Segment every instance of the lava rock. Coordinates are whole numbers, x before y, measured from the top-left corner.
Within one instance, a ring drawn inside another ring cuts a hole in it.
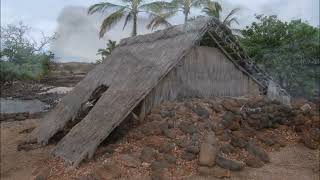
[[[216,137],[215,133],[211,131],[211,132],[208,133],[205,137],[204,142],[209,144],[214,145],[218,144],[218,142],[219,142],[217,137]]]
[[[186,133],[191,134],[197,133],[198,131],[196,127],[193,123],[189,122],[186,122],[184,121],[180,123],[179,128],[182,132]]]
[[[153,161],[151,164],[151,168],[153,171],[160,170],[166,168],[170,167],[169,166],[168,162],[164,160],[160,160],[162,161]]]
[[[270,162],[270,158],[266,151],[257,145],[252,141],[251,141],[247,144],[246,149],[251,155],[252,155],[258,158],[263,161],[263,162],[268,163]]]
[[[160,146],[159,152],[164,153],[168,153],[172,151],[175,147],[176,146],[172,143],[165,143],[161,148]]]
[[[199,160],[199,164],[205,166],[213,166],[215,164],[215,160],[216,156],[218,153],[218,149],[217,147],[212,145],[208,143],[202,143],[200,147]]]
[[[219,154],[218,156],[217,154],[216,160],[216,164],[222,168],[231,170],[232,171],[239,171],[243,169],[244,168],[244,164],[238,161],[228,159]]]
[[[175,116],[175,111],[171,110],[170,111],[168,110],[162,110],[161,109],[160,114],[162,118],[167,118],[167,117],[171,118]]]
[[[208,117],[209,119],[210,114],[208,110],[205,108],[199,105],[196,105],[193,109],[192,107],[193,112],[195,112],[199,117],[207,119]]]
[[[140,158],[143,162],[148,162],[148,163],[152,162],[153,159],[156,153],[154,149],[150,147],[144,147],[141,153]]]
[[[200,150],[198,146],[189,146],[184,150],[187,152],[197,155],[198,154]]]
[[[195,159],[196,159],[196,155],[188,152],[183,152],[181,156],[181,158],[187,161],[191,161]]]
[[[121,155],[120,158],[124,165],[124,166],[131,167],[135,168],[140,166],[140,162],[139,159],[133,157],[127,154],[123,154],[125,155]]]
[[[257,168],[259,168],[263,166],[264,165],[262,161],[258,158],[254,156],[250,155],[245,159],[245,161],[246,165],[250,167]]]
[[[226,144],[220,148],[220,151],[226,154],[229,154],[235,152],[236,150],[233,146],[229,144]]]
[[[44,169],[40,169],[38,173],[36,175],[34,179],[35,180],[47,180],[48,176],[49,178],[50,173],[50,169],[48,168],[42,168]]]
[[[302,134],[301,136],[301,140],[304,145],[308,148],[314,150],[318,149],[318,143],[314,140],[311,138],[309,134]]]
[[[164,154],[164,158],[167,162],[171,164],[175,164],[176,162],[176,157],[170,154]]]
[[[167,138],[174,139],[176,136],[173,130],[169,129],[165,129],[163,130],[162,131],[163,135],[167,137]]]

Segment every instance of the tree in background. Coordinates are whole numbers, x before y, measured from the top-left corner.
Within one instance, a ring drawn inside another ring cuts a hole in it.
[[[246,27],[242,32],[243,38],[241,39],[241,43],[255,62],[273,76],[278,83],[287,90],[291,95],[295,96],[313,98],[319,89],[319,82],[317,79],[320,75],[319,65],[320,57],[320,44],[319,39],[320,32],[319,28],[310,26],[308,23],[303,22],[300,20],[294,20],[290,22],[283,22],[278,19],[277,16],[266,16],[260,15],[256,17],[257,21]]]
[[[121,19],[125,17],[125,19],[123,29],[127,26],[128,22],[133,22],[132,32],[132,36],[136,36],[137,34],[137,30],[138,14],[143,12],[144,13],[155,15],[153,12],[160,8],[163,2],[159,1],[148,3],[144,3],[144,1],[142,0],[119,0],[120,4],[117,4],[106,2],[95,4],[89,7],[88,12],[88,14],[93,14],[98,12],[103,13],[107,11],[108,10],[112,10],[113,12],[104,19],[101,26],[99,35],[101,39],[108,30],[109,30],[121,20]]]
[[[28,34],[30,31],[32,29],[21,22],[17,24],[10,24],[1,27],[1,40],[0,63],[1,67],[0,72],[1,77],[0,78],[1,82],[2,82],[20,79],[20,80],[33,79],[38,79],[48,74],[51,61],[54,57],[54,54],[46,49],[46,47],[53,39],[54,41],[55,36],[45,36],[42,32],[42,38],[38,41],[31,39]]]
[[[97,63],[100,63],[104,61],[106,57],[110,55],[115,48],[117,47],[117,43],[116,41],[108,40],[107,44],[107,48],[105,49],[98,49],[98,51],[97,55],[100,55],[101,57],[101,59],[99,59],[98,58]]]
[[[214,17],[218,18],[222,23],[226,25],[230,28],[232,23],[233,23],[239,24],[237,17],[234,16],[236,13],[240,11],[240,9],[239,8],[235,8],[230,11],[225,18],[222,18],[221,15],[222,9],[221,5],[217,2],[210,2],[207,6],[203,8],[203,11],[207,16]]]
[[[207,5],[212,1],[208,0],[173,0],[170,2],[165,2],[161,3],[161,9],[164,10],[163,16],[166,19],[175,15],[180,12],[182,12],[184,16],[184,25],[186,26],[189,19],[189,17],[192,8],[198,8],[203,7]],[[150,28],[154,28],[155,25],[159,26],[159,25],[163,24],[165,25],[167,21],[163,21],[164,18],[158,18],[156,17],[151,20],[151,23],[152,21],[154,25],[150,25],[149,29]]]

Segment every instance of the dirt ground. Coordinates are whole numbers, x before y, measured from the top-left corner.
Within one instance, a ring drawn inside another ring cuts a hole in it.
[[[19,180],[30,179],[32,175],[33,170],[37,167],[43,164],[44,160],[48,159],[49,152],[50,146],[44,148],[38,149],[33,150],[28,152],[22,151],[17,151],[17,144],[26,138],[27,134],[21,131],[34,127],[37,123],[38,120],[27,120],[25,121],[21,121],[1,123],[1,179]]]
[[[237,173],[232,173],[231,179],[248,180],[246,179],[259,180],[320,180],[319,169],[319,161],[320,163],[319,151],[311,150],[300,144],[294,144],[281,149],[281,151],[270,153],[271,163],[268,164],[261,168],[256,169],[250,168],[245,168],[245,170]],[[17,151],[17,147],[18,143],[26,139],[28,134],[21,131],[34,127],[40,120],[25,120],[27,121],[15,122],[9,122],[1,123],[1,179],[6,180],[17,180],[32,179],[34,175],[35,170],[45,166],[46,162],[48,161],[50,149],[51,149],[53,145],[29,151]],[[193,176],[185,179],[195,180],[208,179],[215,179],[211,177],[206,177]],[[60,177],[60,180],[67,178]]]

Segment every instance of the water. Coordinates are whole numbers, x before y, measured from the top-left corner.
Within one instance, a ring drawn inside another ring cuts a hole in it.
[[[0,98],[0,112],[3,113],[18,113],[27,112],[31,113],[44,112],[48,107],[48,105],[38,100],[28,100],[10,99]]]

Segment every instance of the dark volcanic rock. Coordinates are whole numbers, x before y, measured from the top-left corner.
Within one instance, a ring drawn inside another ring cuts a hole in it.
[[[175,141],[178,147],[179,146],[181,148],[185,148],[191,143],[186,139],[188,138],[183,138],[185,139],[178,139]]]
[[[187,152],[194,154],[198,154],[200,150],[198,146],[195,146],[191,145],[193,146],[189,146],[184,150]]]
[[[153,171],[160,170],[166,168],[170,167],[169,166],[168,162],[164,160],[160,160],[162,161],[153,161],[151,164],[151,168]]]
[[[232,153],[236,151],[236,150],[232,145],[228,144],[225,145],[220,148],[220,151],[226,154]]]
[[[171,118],[175,116],[175,111],[173,110],[162,110],[161,109],[160,114],[162,118],[170,117]]]
[[[180,123],[179,128],[182,132],[190,134],[193,134],[198,132],[196,127],[193,123],[189,122],[186,122],[184,121]]]
[[[218,156],[217,154],[216,160],[216,164],[221,167],[225,169],[228,169],[232,171],[239,171],[243,169],[244,168],[244,164],[240,162],[233,160],[228,159],[219,154]]]
[[[140,158],[143,162],[148,162],[148,163],[152,162],[153,159],[156,153],[154,149],[150,147],[144,147],[141,153]]]
[[[266,163],[270,162],[270,158],[266,151],[257,145],[252,141],[251,141],[247,144],[246,149],[246,150],[252,155],[258,158],[264,162]]]
[[[258,158],[254,156],[250,155],[245,159],[245,161],[246,165],[250,167],[257,168],[259,168],[263,166],[264,165],[262,161]]]
[[[175,145],[172,143],[165,143],[161,148],[160,146],[159,152],[164,153],[168,153],[172,151],[174,149]]]
[[[171,164],[175,164],[176,162],[176,157],[170,154],[164,154],[164,158],[167,162]]]
[[[199,117],[204,118],[209,118],[210,114],[208,110],[205,108],[199,105],[196,105],[193,109],[192,107],[193,112],[195,112]]]
[[[181,158],[188,161],[192,161],[192,160],[196,159],[196,155],[188,152],[183,152],[181,156]]]

